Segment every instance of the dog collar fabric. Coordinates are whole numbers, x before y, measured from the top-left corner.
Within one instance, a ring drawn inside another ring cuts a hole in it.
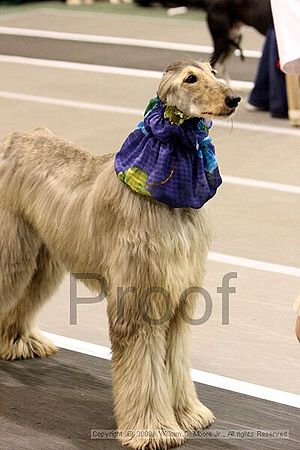
[[[215,195],[217,189],[222,182],[219,172],[213,144],[208,132],[213,123],[202,118],[189,118],[173,108],[172,110],[161,102],[158,97],[151,100],[145,112],[144,120],[138,124],[136,129],[130,133],[115,157],[115,169],[119,179],[126,184],[134,191],[139,194],[149,196],[174,208],[185,207],[200,208],[211,198]]]

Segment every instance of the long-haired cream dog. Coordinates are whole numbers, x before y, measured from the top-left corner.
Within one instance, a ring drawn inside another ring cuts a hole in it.
[[[202,286],[205,270],[205,262],[210,239],[209,229],[203,209],[174,208],[152,199],[135,193],[117,178],[114,167],[114,153],[96,157],[55,136],[46,129],[38,129],[29,134],[15,133],[0,141],[0,359],[11,360],[18,358],[46,357],[58,350],[34,327],[34,319],[41,306],[52,294],[66,271],[99,274],[105,278],[112,349],[112,370],[115,411],[121,442],[135,449],[164,449],[184,443],[184,430],[201,429],[210,425],[214,419],[213,413],[199,401],[191,377],[187,346],[189,326],[183,315],[192,317],[197,295],[189,295],[183,302],[179,301],[183,290],[192,286]],[[238,104],[229,89],[215,78],[208,64],[201,63],[179,62],[168,67],[159,85],[158,95],[164,104],[175,106],[185,115],[194,117],[229,116]],[[118,320],[118,288],[135,287],[122,304],[122,321]],[[154,324],[145,319],[145,310],[150,318],[161,318],[168,311],[168,319]],[[147,297],[144,290],[158,286],[168,292],[167,297],[157,290]],[[98,283],[89,279],[88,286],[98,290]]]

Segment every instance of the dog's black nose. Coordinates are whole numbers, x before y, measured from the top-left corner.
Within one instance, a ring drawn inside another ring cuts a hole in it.
[[[225,99],[225,103],[229,108],[233,108],[237,107],[238,103],[241,101],[241,97],[227,96]]]

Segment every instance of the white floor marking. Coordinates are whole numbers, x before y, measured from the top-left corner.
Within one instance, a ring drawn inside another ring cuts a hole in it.
[[[230,184],[242,186],[258,188],[270,190],[274,190],[279,192],[283,192],[295,194],[300,194],[300,187],[298,186],[286,184],[276,183],[272,182],[253,179],[237,177],[234,176],[222,175],[223,183]]]
[[[157,71],[136,69],[118,67],[98,65],[63,61],[34,58],[6,55],[0,55],[0,62],[7,63],[28,65],[42,67],[48,67],[68,70],[83,71],[116,75],[137,77],[155,79],[160,79],[162,76],[162,72]]]
[[[172,50],[196,53],[203,53],[211,55],[213,51],[213,47],[209,46],[204,46],[192,44],[187,44],[176,42],[171,42],[151,40],[121,37],[100,35],[96,35],[44,30],[0,26],[0,34],[7,35],[30,37],[34,37],[50,39],[70,41],[94,43],[136,47]],[[253,58],[260,58],[261,52],[250,50],[244,50],[243,52],[246,57]]]
[[[236,130],[251,131],[274,134],[282,136],[286,135],[291,136],[300,137],[300,129],[281,127],[280,126],[276,127],[271,125],[256,125],[255,123],[239,122],[233,119],[233,121],[231,122],[223,120],[213,120],[214,126],[222,127],[223,128],[232,129],[232,131]],[[295,144],[292,148],[298,151],[298,148]]]
[[[128,115],[134,115],[139,117],[143,117],[144,110],[140,109],[117,106],[92,103],[88,102],[84,102],[65,99],[42,96],[36,96],[14,92],[0,91],[0,98],[29,102],[59,106],[102,112],[116,113]],[[298,186],[245,178],[223,175],[223,180],[225,183],[270,190],[292,194],[300,194],[300,187]],[[300,137],[300,131],[287,129],[282,129],[282,134],[286,134]],[[214,121],[214,125],[228,128],[231,126],[226,122]],[[234,129],[243,129],[245,123],[234,122]],[[267,127],[272,129],[267,132],[277,132],[277,129],[273,127]],[[266,130],[262,127],[256,131],[266,132]]]
[[[266,400],[298,408],[300,408],[300,395],[295,394],[243,381],[210,373],[196,369],[191,370],[193,381],[214,387]],[[76,339],[58,335],[47,332],[43,333],[56,345],[61,348],[88,355],[100,358],[107,360],[111,360],[111,355],[110,348],[103,346]]]
[[[6,55],[0,55],[0,63],[22,64],[43,67],[48,67],[60,69],[92,72],[116,75],[135,77],[154,79],[160,79],[162,76],[162,72],[157,71],[128,68],[80,63],[34,58]],[[253,88],[253,82],[237,80],[231,80],[231,86],[233,89],[249,91]]]
[[[68,107],[79,109],[91,110],[96,111],[126,114],[141,116],[143,115],[144,111],[139,109],[130,108],[108,105],[99,104],[86,102],[76,101],[65,99],[56,98],[41,96],[36,96],[12,92],[0,91],[0,98],[4,98],[13,100],[17,100],[36,103]]]
[[[110,348],[103,346],[76,339],[47,332],[43,332],[47,337],[53,341],[56,346],[69,350],[71,350],[91,356],[98,357],[108,360],[112,359],[111,358],[111,352]]]
[[[252,123],[238,122],[234,121],[232,127],[236,129],[248,131],[255,131],[275,134],[279,135],[283,135],[300,136],[300,130],[295,128],[285,128],[278,126],[279,127],[264,125],[256,125]],[[221,127],[228,128],[228,122],[218,120],[214,120],[214,125],[217,125]],[[296,147],[295,145],[295,149],[299,149]]]
[[[300,277],[300,268],[291,266],[280,265],[262,261],[229,255],[213,252],[209,252],[208,259],[212,261],[235,266],[248,268],[250,269],[268,272],[281,274],[296,277]]]
[[[70,100],[66,99],[43,96],[38,96],[6,91],[0,91],[0,97],[8,99],[24,101],[36,103],[40,103],[56,105],[74,108],[77,109],[84,109],[98,111],[117,113],[130,115],[143,116],[144,110],[140,109],[110,105],[100,104]],[[234,121],[233,126],[234,130],[242,130],[276,134],[300,137],[300,130],[288,128],[260,125],[249,123],[238,122]],[[214,120],[214,126],[230,129],[232,125],[229,121]],[[293,147],[297,150],[297,146]]]

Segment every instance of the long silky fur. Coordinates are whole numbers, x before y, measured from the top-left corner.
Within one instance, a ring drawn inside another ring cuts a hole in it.
[[[205,263],[210,240],[210,233],[204,209],[173,209],[152,199],[134,193],[116,177],[114,169],[114,154],[96,156],[54,136],[48,129],[38,129],[30,133],[15,133],[0,141],[0,359],[10,360],[18,358],[43,357],[54,353],[57,349],[36,328],[34,321],[37,311],[53,293],[67,271],[100,275],[106,281],[102,283],[95,279],[85,280],[88,287],[96,290],[103,289],[107,298],[112,352],[112,370],[115,411],[121,442],[135,449],[165,449],[185,442],[183,430],[201,429],[213,422],[213,415],[198,399],[191,377],[187,346],[189,326],[184,317],[192,317],[197,295],[182,296],[184,289],[202,285],[205,273]],[[186,63],[167,71],[160,92],[171,82],[175,84],[182,71],[197,70],[202,75],[206,70]],[[207,79],[216,84],[212,89],[219,90],[217,98],[226,96],[226,90],[207,75]],[[138,431],[149,430],[146,436]],[[154,323],[151,319],[165,318]],[[172,99],[176,97],[173,90]]]

